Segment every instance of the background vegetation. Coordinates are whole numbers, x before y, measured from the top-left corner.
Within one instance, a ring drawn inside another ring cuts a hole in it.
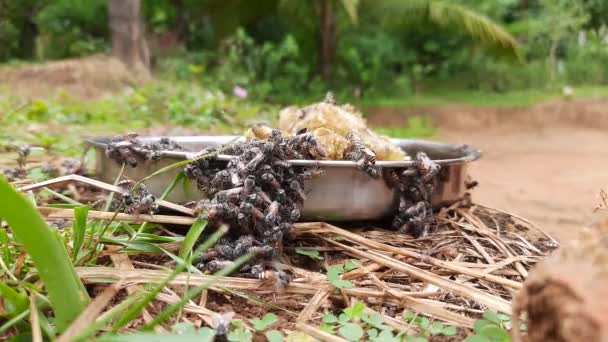
[[[148,0],[141,2],[152,66],[155,72],[171,79],[193,81],[229,92],[236,86],[244,87],[255,99],[279,102],[316,98],[327,89],[333,89],[346,98],[402,98],[439,89],[484,91],[500,93],[528,89],[560,89],[565,85],[602,85],[608,82],[607,20],[608,6],[603,0],[419,0],[397,1],[319,0],[306,2],[291,0],[228,0],[224,1]],[[111,50],[111,41],[106,0],[3,0],[0,14],[0,61],[11,62],[26,60],[35,61],[83,56]],[[500,24],[487,33],[479,24],[478,14]],[[519,44],[515,52],[511,37]]]

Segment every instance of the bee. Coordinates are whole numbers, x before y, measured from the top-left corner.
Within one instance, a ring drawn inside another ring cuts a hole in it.
[[[265,158],[265,156],[259,148],[253,148],[251,152],[256,154],[249,160],[245,167],[248,172],[253,172],[258,166]]]
[[[430,159],[424,152],[418,152],[416,155],[416,165],[422,178],[423,182],[427,182],[429,181],[438,174],[441,168],[439,164]]]
[[[325,103],[333,105],[336,105],[337,103],[334,95],[333,92],[329,91],[330,92],[327,92],[325,97],[323,101]]]
[[[383,169],[383,178],[385,182],[389,188],[399,188],[399,187],[401,180],[395,169],[390,169],[386,168],[388,169]]]
[[[220,191],[215,194],[215,199],[219,202],[230,201],[228,202],[236,203],[240,200],[242,196],[244,191],[244,187],[237,187],[232,189],[224,190]]]
[[[303,156],[308,157],[307,159],[312,159],[316,156],[323,158],[327,157],[327,153],[325,149],[322,145],[317,139],[313,133],[307,132],[308,133],[297,134],[289,143],[289,148],[295,151],[301,151]],[[313,153],[309,152],[313,150]]]
[[[323,169],[319,168],[310,169],[312,168],[307,168],[302,171],[301,175],[300,175],[303,180],[310,180],[310,179],[324,175],[327,172]]]
[[[212,190],[212,192],[218,192],[216,191],[227,189],[233,184],[231,179],[231,175],[228,171],[224,170],[222,170],[215,175],[210,182],[210,186]]]
[[[251,175],[249,175],[245,180],[243,183],[243,191],[244,195],[249,195],[253,193],[254,192],[256,183],[255,182],[255,176]]]
[[[230,267],[234,265],[234,262],[229,260],[213,260],[205,264],[205,267],[209,272],[214,273],[219,271],[225,268]]]
[[[261,178],[267,184],[274,190],[279,190],[281,189],[281,185],[277,180],[272,173],[264,173]]]
[[[278,220],[280,206],[279,202],[275,201],[273,201],[269,206],[266,214],[265,221],[269,226],[273,226]]]
[[[351,143],[345,154],[346,158],[355,161],[360,169],[366,171],[371,177],[376,178],[380,177],[380,173],[376,167],[375,169],[376,156],[375,152],[365,145],[362,140],[355,132],[351,131],[346,136],[347,140]]]
[[[241,204],[240,209],[241,207],[240,212],[253,218],[254,220],[259,221],[264,221],[265,219],[265,215],[259,209],[255,207],[252,204],[245,202]]]
[[[213,323],[213,327],[215,332],[216,339],[221,340],[227,340],[227,336],[233,319],[235,315],[233,311],[220,314],[214,315],[212,319]]]
[[[302,203],[306,200],[306,196],[299,182],[295,180],[293,180],[289,185],[295,196],[298,203]]]

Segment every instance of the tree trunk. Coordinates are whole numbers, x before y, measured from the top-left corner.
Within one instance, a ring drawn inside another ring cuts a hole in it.
[[[150,60],[148,48],[144,32],[144,26],[141,14],[140,0],[109,0],[108,3],[110,28],[112,36],[112,54],[129,66],[139,72],[144,72],[149,73]]]
[[[334,0],[321,0],[320,7],[320,23],[318,59],[319,69],[323,80],[327,81],[331,79],[336,53],[337,36],[336,25],[336,17],[334,5]]]
[[[18,48],[19,58],[26,59],[30,59],[35,56],[36,48],[36,38],[38,34],[38,28],[36,24],[32,18],[29,14],[28,17],[23,21],[21,29],[19,33]]]
[[[180,42],[184,42],[186,37],[186,33],[187,23],[185,15],[184,0],[174,0],[174,3],[176,12],[175,25],[174,29]]]

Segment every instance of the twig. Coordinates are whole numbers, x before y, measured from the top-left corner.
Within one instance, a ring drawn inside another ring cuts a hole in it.
[[[115,267],[119,269],[128,269],[132,270],[135,269],[129,258],[127,254],[121,253],[110,254],[110,258]],[[132,285],[127,286],[126,291],[130,296],[144,289],[140,286],[135,284],[130,284]],[[142,317],[146,323],[150,323],[153,319],[148,310],[144,308],[142,311]],[[168,332],[161,325],[157,325],[154,329],[156,332],[161,333]]]
[[[32,335],[32,342],[41,342],[43,341],[41,329],[40,324],[38,309],[36,303],[36,297],[33,291],[30,295],[30,320]]]
[[[342,237],[351,242],[356,243],[369,248],[386,251],[420,260],[431,265],[447,269],[461,274],[465,274],[473,277],[513,288],[518,289],[522,287],[522,284],[508,279],[488,274],[457,265],[428,256],[401,248],[399,248],[377,242],[337,227],[324,223],[315,223],[315,225],[321,225],[324,229],[320,231],[331,232]],[[309,223],[302,223],[294,225],[297,229],[308,230]],[[319,235],[318,230],[313,230],[312,232]],[[313,226],[315,229],[319,226]]]
[[[99,211],[88,211],[88,219],[94,219],[106,221],[116,220],[134,223],[144,223],[144,222],[169,224],[190,226],[194,223],[195,218],[183,216],[165,215],[150,215],[144,214],[134,215],[123,213],[119,213]],[[38,209],[43,216],[50,218],[65,218],[70,219],[74,218],[74,210],[72,209],[45,207],[38,207]]]
[[[453,292],[465,297],[470,298],[495,310],[507,313],[511,312],[510,303],[502,299],[484,292],[480,290],[463,285],[457,283],[438,276],[430,272],[419,269],[413,266],[373,251],[362,252],[358,250],[327,238],[322,238],[326,241],[340,247],[349,252],[358,256],[372,260],[421,280],[435,285],[439,287]]]
[[[297,319],[297,322],[307,322],[330,294],[333,289],[333,286],[329,286],[324,288],[319,289],[315,294],[310,300],[308,304],[300,314]]]
[[[127,194],[128,190],[119,187],[114,185],[78,175],[73,174],[55,178],[30,185],[18,188],[19,191],[25,192],[45,187],[56,186],[61,186],[67,183],[79,182],[87,184],[104,190],[122,194]],[[194,217],[194,211],[187,207],[163,200],[157,199],[156,202],[159,206],[189,215]]]

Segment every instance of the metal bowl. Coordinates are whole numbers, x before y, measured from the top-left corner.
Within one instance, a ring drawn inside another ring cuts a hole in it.
[[[381,219],[393,211],[398,203],[398,195],[395,190],[389,187],[382,178],[376,179],[370,177],[358,168],[354,162],[325,160],[321,161],[307,160],[291,160],[291,164],[304,166],[319,167],[327,171],[324,175],[305,182],[306,199],[303,212],[303,220],[349,221],[354,220],[370,220]],[[466,189],[465,183],[468,162],[476,160],[480,157],[480,152],[465,145],[453,145],[431,141],[404,139],[391,139],[411,157],[418,152],[424,152],[443,167],[437,179],[432,199],[433,205],[437,207],[450,204],[462,198]],[[129,179],[139,180],[162,168],[178,161],[193,158],[196,152],[208,147],[218,146],[244,138],[235,136],[185,136],[183,137],[169,137],[184,148],[186,152],[164,151],[160,160],[140,160],[136,168],[126,167],[123,175]],[[105,156],[105,148],[110,138],[87,140],[87,143],[96,149],[96,175],[101,181],[114,182],[122,166]],[[178,168],[158,175],[149,179],[144,182],[150,191],[158,197],[182,170]],[[193,183],[188,187],[177,186],[166,199],[175,202],[183,202],[199,200],[201,196]],[[379,161],[375,164],[382,168],[404,169],[412,165],[412,161]],[[141,140],[148,142],[158,141],[159,137],[146,137]],[[218,158],[227,160],[230,156],[220,155]]]

